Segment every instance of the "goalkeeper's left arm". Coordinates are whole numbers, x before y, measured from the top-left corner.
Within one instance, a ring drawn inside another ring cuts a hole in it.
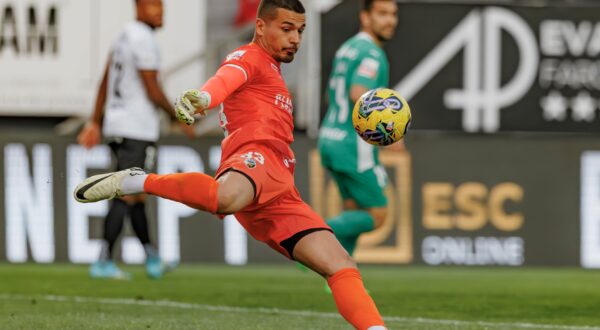
[[[178,97],[175,103],[175,110],[177,118],[188,125],[193,124],[195,114],[202,116],[205,115],[205,111],[222,103],[225,99],[246,82],[246,76],[244,72],[235,66],[224,65],[204,84],[200,90],[195,89],[187,90]]]

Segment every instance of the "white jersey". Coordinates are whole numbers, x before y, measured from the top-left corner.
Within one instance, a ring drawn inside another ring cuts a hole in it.
[[[135,21],[125,26],[112,47],[111,62],[108,75],[107,99],[103,123],[103,135],[109,137],[118,137],[149,141],[157,141],[159,137],[159,115],[155,105],[149,99],[138,70],[159,70],[160,60],[159,48],[152,29],[147,25],[139,21]]]

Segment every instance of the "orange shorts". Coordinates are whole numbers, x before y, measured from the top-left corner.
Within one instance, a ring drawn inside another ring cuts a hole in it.
[[[255,198],[252,204],[234,215],[252,237],[267,244],[272,248],[287,257],[293,260],[292,252],[296,242],[310,232],[321,230],[331,230],[324,220],[304,202],[295,186],[293,177],[295,160],[292,149],[282,150],[265,143],[250,143],[242,146],[223,159],[215,177],[219,177],[228,171],[232,170],[243,174],[253,183],[255,190]]]

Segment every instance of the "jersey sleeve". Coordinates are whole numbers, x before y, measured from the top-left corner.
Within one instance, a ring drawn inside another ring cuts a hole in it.
[[[245,83],[246,77],[242,71],[230,66],[221,66],[213,77],[212,77],[202,86],[201,90],[207,92],[211,97],[211,101],[208,108],[212,108],[221,103],[241,86]]]
[[[261,63],[258,61],[264,60],[257,54],[252,51],[241,49],[242,50],[237,50],[229,54],[225,59],[221,65],[221,68],[225,66],[237,69],[243,72],[245,77],[245,81],[249,81],[258,73],[259,69],[258,63]]]
[[[379,87],[378,83],[383,73],[381,72],[384,68],[384,66],[381,62],[381,58],[376,53],[372,52],[368,52],[365,56],[363,56],[351,77],[350,86],[354,85],[358,85],[363,86],[370,90]]]
[[[131,38],[133,54],[136,68],[139,70],[159,70],[160,64],[160,57],[158,45],[154,37],[151,33],[135,33]]]

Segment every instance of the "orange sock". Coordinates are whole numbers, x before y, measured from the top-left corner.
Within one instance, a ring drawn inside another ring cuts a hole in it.
[[[218,205],[217,194],[218,182],[211,176],[201,173],[178,173],[162,175],[149,174],[144,184],[144,191],[150,194],[183,203],[193,208],[213,213],[217,212]]]
[[[375,304],[364,288],[363,282],[360,274],[357,269],[351,268],[346,268],[337,272],[327,280],[330,288],[331,288],[334,299],[339,312],[344,318],[358,330],[366,330],[373,326],[384,326],[383,320],[379,313]]]

